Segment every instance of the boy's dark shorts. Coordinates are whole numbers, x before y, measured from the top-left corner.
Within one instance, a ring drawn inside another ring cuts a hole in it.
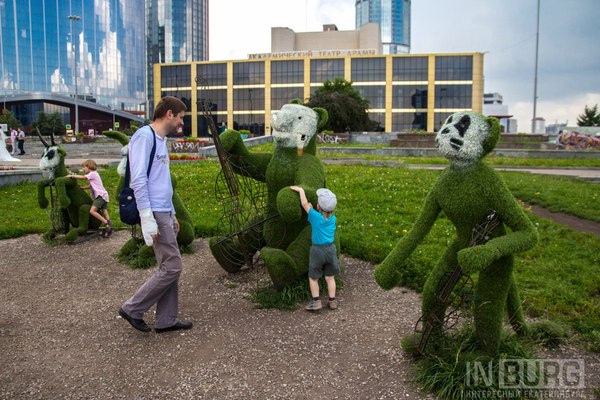
[[[103,209],[107,209],[107,206],[108,204],[100,195],[93,200],[93,204],[92,205],[96,207],[99,210]]]
[[[334,243],[326,245],[312,245],[310,249],[309,268],[308,274],[310,278],[317,279],[323,276],[333,276],[339,274],[340,272],[337,255],[337,251]]]

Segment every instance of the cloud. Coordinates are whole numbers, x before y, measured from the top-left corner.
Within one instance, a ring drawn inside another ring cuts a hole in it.
[[[412,0],[411,40],[413,53],[485,52],[485,91],[502,93],[510,113],[518,117],[520,129],[529,133],[533,111],[533,89],[534,85],[537,0],[511,0],[493,1],[471,0]],[[574,123],[584,106],[600,96],[600,49],[597,30],[600,0],[542,0],[540,10],[537,116],[553,121]],[[210,14],[210,60],[245,59],[249,53],[270,52],[271,27],[288,27],[297,32],[320,31],[323,24],[335,23],[341,31],[355,29],[355,0],[263,0],[256,2],[237,0],[211,1]]]

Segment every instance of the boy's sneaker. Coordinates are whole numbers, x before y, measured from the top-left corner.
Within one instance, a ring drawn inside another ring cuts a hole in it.
[[[112,232],[111,224],[109,223],[108,222],[103,233],[103,237],[108,238],[111,236]]]
[[[321,300],[311,300],[311,302],[304,308],[308,311],[317,311],[321,309],[322,307],[322,305]]]
[[[330,300],[328,303],[328,305],[329,309],[334,310],[338,308],[337,304],[337,300]]]

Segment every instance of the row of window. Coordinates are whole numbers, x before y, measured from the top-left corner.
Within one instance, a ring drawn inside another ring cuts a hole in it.
[[[434,108],[445,108],[460,109],[471,108],[472,102],[472,85],[435,85]],[[428,109],[428,94],[427,85],[396,85],[391,87],[392,95],[392,109]],[[265,88],[233,88],[233,102],[232,106],[234,111],[257,111],[265,109]],[[214,112],[219,111],[228,111],[227,89],[202,89],[197,91],[197,99]],[[289,103],[294,99],[304,99],[304,87],[299,87],[271,88],[271,109],[276,110]],[[368,86],[354,85],[362,97],[368,100],[370,109],[385,109],[385,99],[386,87],[382,85],[376,86]],[[162,90],[162,96],[174,96],[180,98],[191,111],[191,90]]]
[[[436,56],[435,61],[436,66],[435,79],[443,81],[472,80],[473,69],[472,56]],[[392,57],[392,81],[428,81],[428,57]],[[381,57],[351,58],[351,81],[356,82],[386,82],[386,57]],[[310,59],[310,81],[314,84],[345,77],[345,59],[341,58],[333,59]],[[272,60],[271,65],[271,84],[288,84],[304,82],[304,60],[290,60],[282,61]],[[265,62],[234,62],[233,67],[233,85],[242,85],[265,84]],[[198,64],[195,73],[196,82],[209,86],[220,86],[227,85],[227,63],[215,63],[213,64]],[[163,66],[161,72],[161,87],[189,87],[191,80],[191,65],[177,65],[175,66]],[[199,82],[198,77],[204,79]]]

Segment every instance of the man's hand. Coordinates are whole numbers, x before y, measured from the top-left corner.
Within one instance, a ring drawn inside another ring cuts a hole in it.
[[[148,208],[140,210],[140,214],[141,226],[144,239],[146,246],[152,246],[159,236],[159,232],[157,224],[151,209]]]

